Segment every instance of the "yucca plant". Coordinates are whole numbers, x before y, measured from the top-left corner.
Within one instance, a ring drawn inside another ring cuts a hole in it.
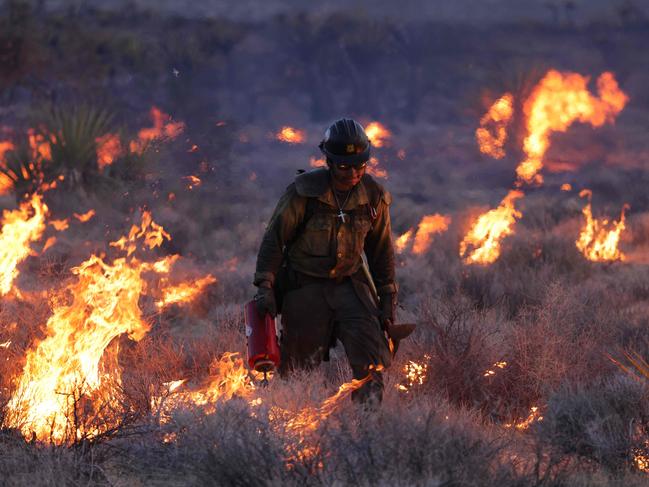
[[[51,148],[51,168],[61,171],[69,185],[73,187],[90,181],[93,175],[98,174],[96,147],[96,140],[110,131],[113,115],[105,109],[87,105],[80,105],[72,108],[62,107],[53,107],[45,114],[45,126],[52,139]]]
[[[0,175],[2,173],[3,185],[12,187],[17,199],[21,199],[24,194],[33,192],[42,182],[44,173],[43,160],[34,157],[33,150],[29,144],[28,139],[24,138],[18,142],[15,148],[6,153],[4,159],[3,164],[0,164]]]

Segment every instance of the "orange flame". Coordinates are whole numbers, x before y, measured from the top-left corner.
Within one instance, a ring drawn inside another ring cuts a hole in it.
[[[190,175],[183,178],[187,181],[187,189],[190,190],[201,185],[203,183],[202,182],[200,178],[194,175]]]
[[[527,158],[521,162],[516,170],[519,181],[527,183],[542,183],[542,177],[539,173],[543,164],[543,158],[549,147],[549,138],[552,132],[564,132],[575,122],[589,123],[594,127],[598,127],[607,122],[613,123],[617,114],[624,108],[629,98],[620,89],[612,73],[606,72],[601,75],[597,82],[599,98],[592,96],[587,87],[590,78],[574,73],[561,73],[551,69],[535,88],[531,96],[525,103],[524,109],[527,119],[527,136],[524,140],[523,149]]]
[[[525,430],[529,428],[533,423],[542,421],[544,418],[541,416],[539,408],[536,406],[530,407],[530,413],[527,418],[519,422],[515,423],[508,423],[504,425],[507,429],[513,427],[520,430]]]
[[[406,393],[410,392],[413,388],[423,385],[426,379],[428,371],[428,365],[427,361],[431,358],[427,355],[423,355],[426,361],[420,363],[411,360],[406,363],[403,368],[403,372],[405,373],[405,382],[396,385],[396,388],[401,391]]]
[[[374,121],[368,124],[365,128],[366,135],[370,140],[373,146],[379,148],[384,146],[388,143],[392,136],[391,132],[383,125],[380,122]]]
[[[379,167],[379,160],[375,157],[370,157],[370,158],[367,164],[366,169],[367,174],[369,174],[379,178],[388,179],[388,172],[383,168]]]
[[[147,147],[152,141],[160,139],[174,139],[184,131],[185,126],[183,122],[175,122],[171,121],[171,117],[163,112],[158,108],[154,106],[150,111],[151,118],[153,122],[153,127],[144,128],[139,131],[137,140],[130,141],[129,148],[132,153],[142,154]]]
[[[284,142],[290,144],[301,144],[305,142],[306,138],[305,132],[301,130],[288,126],[284,126],[274,137],[279,141]]]
[[[218,282],[216,278],[209,274],[208,275],[200,279],[190,282],[166,286],[167,282],[166,279],[161,280],[161,286],[164,286],[162,291],[163,295],[161,299],[156,302],[156,305],[159,309],[172,304],[184,302],[190,302],[203,292],[206,287],[211,284]]]
[[[485,377],[491,377],[496,375],[497,371],[493,369],[503,369],[507,367],[508,363],[505,361],[499,361],[495,363],[494,363],[491,369],[486,370],[484,374],[482,375]]]
[[[626,203],[622,209],[619,221],[614,221],[609,223],[608,219],[597,220],[593,218],[591,204],[592,192],[587,189],[580,191],[580,197],[588,197],[588,204],[583,208],[582,212],[586,220],[576,243],[577,247],[588,260],[595,261],[607,261],[624,260],[625,256],[618,248],[619,241],[621,234],[625,229],[625,211],[630,207]]]
[[[572,185],[569,183],[563,183],[560,188],[561,191],[568,192],[572,190]]]
[[[10,177],[3,173],[0,173],[0,195],[6,194],[13,188],[14,184],[13,180]],[[0,141],[0,166],[4,168],[6,167],[5,156],[6,152],[14,150],[15,148],[14,144],[10,141]]]
[[[150,323],[143,319],[139,305],[140,297],[151,289],[144,277],[145,273],[167,271],[178,256],[165,257],[151,263],[142,262],[132,255],[139,242],[150,249],[161,245],[164,239],[170,238],[161,226],[153,222],[150,213],[143,212],[141,225],[133,225],[128,235],[108,245],[128,254],[108,262],[101,256],[93,255],[71,271],[75,277],[62,293],[70,298],[55,305],[46,325],[46,337],[28,351],[24,368],[15,392],[8,405],[8,424],[20,429],[27,438],[33,432],[39,440],[49,439],[55,442],[69,441],[71,437],[94,436],[111,427],[110,422],[90,428],[72,421],[77,417],[78,401],[71,401],[71,396],[85,398],[84,408],[102,407],[112,404],[112,385],[119,385],[121,375],[117,362],[117,348],[107,346],[118,336],[125,333],[138,342],[149,331]],[[104,371],[100,363],[113,364]],[[104,404],[95,404],[94,398],[100,398]]]
[[[447,230],[451,220],[449,216],[437,214],[433,214],[431,215],[427,215],[422,218],[418,226],[413,245],[413,253],[419,255],[425,253],[429,248],[432,242],[432,237],[437,234],[445,232]]]
[[[97,161],[100,172],[107,166],[112,164],[123,152],[120,139],[117,134],[108,133],[103,136],[97,138],[96,141],[97,147],[96,151],[97,155]]]
[[[69,228],[69,223],[68,219],[63,219],[59,220],[51,220],[47,223],[50,225],[56,230],[59,231],[63,231]]]
[[[18,264],[24,260],[32,253],[30,243],[39,240],[46,228],[45,219],[48,213],[48,208],[42,200],[41,196],[35,193],[30,200],[22,203],[18,209],[12,211],[4,210],[2,216],[2,228],[0,234],[0,295],[5,295],[11,290],[14,279],[19,275]]]
[[[407,247],[412,238],[414,233],[414,229],[410,229],[397,238],[395,242],[395,248],[398,253],[403,253]]]
[[[326,162],[324,158],[317,158],[313,156],[311,156],[309,160],[309,163],[310,167],[316,168],[321,167],[326,167]]]
[[[514,208],[515,200],[524,197],[523,192],[516,190],[511,190],[496,209],[492,209],[477,218],[460,244],[460,253],[466,264],[489,264],[495,262],[499,257],[501,250],[500,246],[502,239],[513,232],[512,227],[516,220],[522,216],[521,212]]]
[[[492,104],[488,111],[480,120],[480,126],[476,131],[476,140],[482,153],[497,159],[501,159],[505,156],[505,152],[503,148],[507,138],[507,126],[513,115],[513,105],[514,99],[512,94],[506,93]]]
[[[76,219],[82,223],[84,223],[90,220],[96,213],[94,209],[91,209],[86,212],[82,214],[74,213],[73,214],[73,215]]]

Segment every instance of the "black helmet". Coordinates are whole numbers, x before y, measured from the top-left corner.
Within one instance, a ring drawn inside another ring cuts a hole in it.
[[[343,118],[335,122],[326,130],[324,138],[320,144],[319,147],[323,154],[330,160],[335,163],[347,162],[353,164],[360,164],[368,161],[370,156],[370,141],[367,136],[364,129],[359,123],[352,119]]]

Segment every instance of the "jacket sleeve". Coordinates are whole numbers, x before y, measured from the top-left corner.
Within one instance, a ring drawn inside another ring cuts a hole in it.
[[[387,294],[397,293],[397,286],[395,280],[395,260],[392,239],[391,225],[389,207],[391,200],[390,194],[385,192],[382,196],[379,204],[377,208],[377,217],[372,226],[365,239],[365,252],[367,257],[370,270],[376,286],[379,296]]]
[[[297,228],[304,217],[306,205],[306,198],[297,194],[295,184],[291,184],[280,199],[265,231],[258,254],[253,284],[257,286],[263,281],[268,281],[274,286],[275,278],[283,260],[284,247],[293,240]]]

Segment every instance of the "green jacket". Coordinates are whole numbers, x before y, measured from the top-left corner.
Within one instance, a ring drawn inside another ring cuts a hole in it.
[[[379,294],[396,293],[394,251],[392,241],[389,207],[391,200],[390,194],[369,175],[365,175],[350,195],[344,209],[347,214],[344,224],[337,215],[339,210],[332,191],[329,170],[324,167],[298,175],[293,183],[289,185],[279,201],[265,232],[258,255],[254,282],[255,286],[265,280],[273,283],[282,263],[285,245],[289,247],[288,258],[291,268],[301,273],[320,278],[335,278],[354,275],[361,267],[361,255],[364,251],[368,259],[369,267]],[[307,222],[303,224],[308,198],[317,199],[317,205]]]

